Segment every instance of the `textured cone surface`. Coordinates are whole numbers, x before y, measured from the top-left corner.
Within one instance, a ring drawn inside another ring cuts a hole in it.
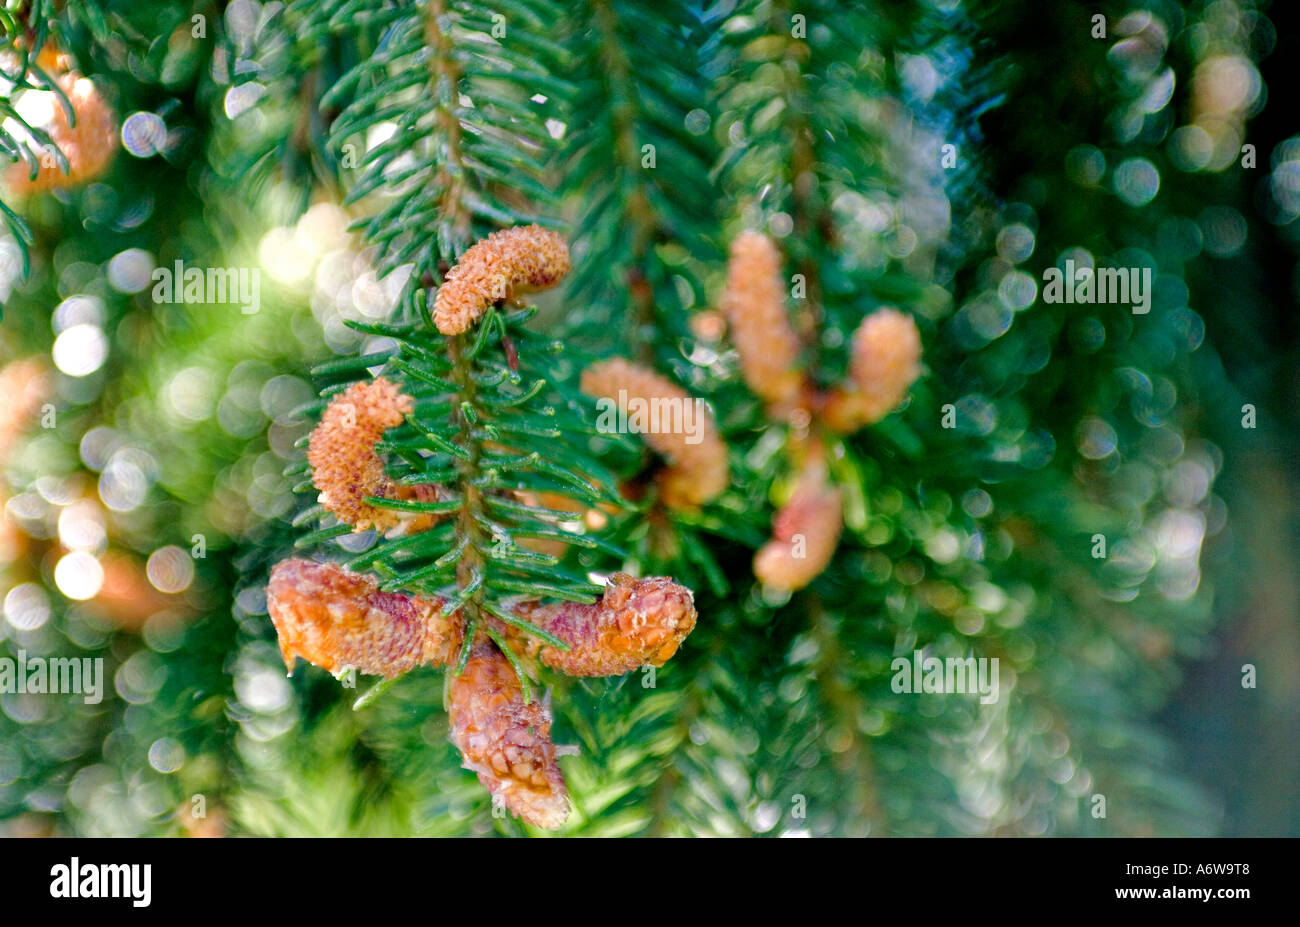
[[[778,410],[788,409],[797,404],[802,392],[804,378],[797,368],[800,343],[789,322],[785,301],[786,293],[779,254],[770,239],[758,232],[745,231],[735,239],[730,250],[727,284],[720,307],[728,322],[731,338],[737,349],[745,381],[753,393]]]
[[[773,538],[758,551],[754,559],[754,573],[763,584],[772,588],[793,591],[805,587],[827,567],[838,545],[843,525],[842,497],[839,491],[826,486],[824,472],[820,467],[813,467],[801,477],[800,483],[788,503],[780,509],[773,521]]]
[[[383,461],[373,449],[386,430],[400,425],[414,409],[414,399],[400,391],[395,384],[381,377],[369,382],[356,383],[330,401],[319,424],[310,436],[308,456],[313,482],[319,492],[319,501],[342,521],[359,531],[369,528],[386,531],[400,527],[405,534],[425,530],[439,520],[441,516],[409,513],[379,508],[366,502],[366,496],[426,502],[438,501],[444,494],[435,486],[397,486],[386,476]]]
[[[442,600],[381,591],[374,580],[332,564],[290,558],[274,567],[268,589],[268,606],[287,668],[291,671],[297,656],[336,674],[349,666],[363,673],[393,678],[423,664],[446,665],[459,646],[460,636],[459,623],[442,615]]]
[[[668,577],[637,579],[623,572],[612,576],[600,601],[592,604],[567,602],[551,604],[521,602],[514,605],[514,614],[561,639],[571,648],[564,652],[515,627],[502,626],[514,651],[536,658],[554,670],[572,676],[597,676],[620,675],[647,664],[661,666],[671,657],[696,624],[697,616],[691,591]]]
[[[443,335],[456,335],[467,331],[496,301],[513,299],[528,292],[552,287],[570,271],[570,258],[567,243],[563,236],[535,225],[500,230],[470,247],[450,271],[435,297],[434,322]]]
[[[696,436],[687,435],[685,429],[649,431],[643,436],[647,446],[667,459],[669,466],[659,475],[661,495],[665,504],[675,509],[692,509],[714,498],[726,489],[729,482],[727,447],[718,434],[711,414],[678,386],[649,369],[619,357],[591,365],[583,372],[579,386],[584,393],[617,402],[626,414],[635,399],[647,404],[658,401],[661,409],[677,408],[681,414],[673,413],[670,420],[684,426],[687,414],[695,415]]]
[[[867,317],[857,328],[852,338],[850,373],[850,381],[832,393],[823,412],[826,422],[837,431],[849,432],[880,421],[902,402],[911,386],[920,373],[921,342],[919,332],[912,318],[894,309],[884,308]]]
[[[476,643],[463,672],[449,681],[449,717],[452,740],[464,757],[464,765],[477,773],[482,784],[511,811],[533,825],[549,829],[559,828],[569,815],[568,793],[556,760],[556,750],[550,736],[551,722],[550,712],[536,699],[525,705],[521,684],[506,657],[491,643]]]
[[[65,173],[51,153],[39,151],[40,165],[35,179],[31,179],[26,161],[21,161],[9,169],[9,183],[17,192],[39,192],[65,188],[83,184],[101,175],[112,161],[118,147],[118,131],[115,115],[92,81],[72,71],[58,76],[56,81],[74,108],[76,126],[70,126],[62,101],[54,103],[54,114],[49,124],[43,127],[68,161],[69,172]]]

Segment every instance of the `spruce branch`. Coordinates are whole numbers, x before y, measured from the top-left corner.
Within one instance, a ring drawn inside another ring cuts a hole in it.
[[[628,343],[642,345],[642,360],[648,359],[649,341],[635,336],[638,330],[651,328],[655,320],[655,302],[652,288],[646,280],[645,264],[650,244],[658,231],[656,219],[639,169],[642,158],[637,136],[636,86],[631,75],[631,64],[621,42],[613,0],[592,0],[602,54],[601,60],[608,74],[610,98],[613,104],[610,110],[617,162],[632,179],[623,206],[631,231],[628,243],[629,262],[629,295],[634,307],[628,318],[633,332]]]
[[[537,505],[546,496],[595,505],[619,503],[617,488],[579,440],[596,436],[582,399],[556,384],[551,356],[559,345],[527,331],[530,310],[501,311],[528,288],[551,286],[568,270],[567,245],[556,235],[531,227],[503,230],[469,248],[437,294],[434,311],[419,322],[372,326],[398,342],[376,378],[333,391],[308,442],[308,462],[322,516],[340,520],[308,535],[315,542],[341,537],[340,528],[386,534],[348,562],[381,576],[381,582],[331,563],[282,562],[273,573],[268,600],[287,665],[299,655],[336,673],[353,668],[394,678],[424,664],[449,668],[453,739],[491,792],[532,823],[555,828],[567,815],[567,795],[548,739],[549,707],[535,705],[527,665],[534,662],[571,675],[614,675],[667,661],[696,624],[692,593],[666,576],[641,579],[616,573],[595,602],[599,586],[579,571],[602,546],[588,520],[573,523],[573,511]],[[490,718],[500,708],[498,695],[532,718],[541,735],[530,742],[539,752],[533,772],[521,773],[517,754],[527,746]],[[355,366],[333,364],[325,372],[352,376]],[[458,318],[431,335],[425,325]],[[418,414],[420,406],[442,410],[435,417]],[[383,691],[378,689],[357,702],[362,708]]]
[[[376,247],[376,258],[386,272],[411,263],[416,286],[435,283],[471,243],[504,225],[539,221],[552,203],[548,185],[541,181],[549,138],[544,121],[560,104],[549,97],[537,103],[539,83],[555,95],[568,91],[556,74],[562,73],[565,50],[547,40],[545,25],[560,17],[560,9],[547,0],[508,4],[501,23],[485,20],[475,4],[453,0],[430,0],[426,3],[398,5],[385,19],[381,40],[326,94],[326,101],[341,108],[330,128],[331,145],[338,153],[368,143],[351,185],[348,203],[374,199],[377,209],[357,224]],[[382,129],[386,136],[382,141],[364,143],[367,134]]]
[[[708,166],[715,156],[710,134],[709,95],[704,72],[708,33],[696,7],[675,3],[654,9],[627,0],[590,0],[563,40],[574,50],[575,92],[570,95],[564,148],[557,151],[556,174],[566,200],[573,205],[574,249],[582,261],[568,288],[576,299],[592,307],[587,317],[619,327],[626,351],[647,365],[653,361],[655,342],[667,331],[683,330],[681,309],[691,305],[673,278],[702,294],[693,265],[673,249],[688,248],[705,259],[718,199],[708,180]]]
[[[450,22],[446,21],[448,9],[444,0],[430,0],[425,16],[425,44],[429,51],[430,87],[434,103],[434,120],[443,135],[437,171],[433,183],[438,191],[438,214],[445,225],[442,238],[448,251],[458,255],[468,243],[472,220],[465,200],[466,170],[461,149],[462,125],[455,112],[460,90],[461,73],[449,32]]]

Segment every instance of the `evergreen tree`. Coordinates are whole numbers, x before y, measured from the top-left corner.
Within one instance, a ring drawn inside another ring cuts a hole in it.
[[[17,1],[0,10],[6,238],[0,243],[5,527],[1,543],[5,656],[102,658],[103,700],[0,694],[0,818],[11,833],[748,835],[1211,834],[1225,829],[1219,804],[1159,722],[1184,665],[1210,651],[1220,612],[1201,562],[1240,563],[1215,481],[1239,459],[1286,460],[1274,425],[1285,402],[1238,373],[1243,339],[1221,308],[1225,265],[1258,251],[1247,140],[1267,98],[1260,70],[1278,30],[1251,1],[1068,4],[690,2],[362,0],[170,4]],[[1296,145],[1286,128],[1259,150],[1279,252],[1294,245]],[[1128,267],[1151,271],[1123,303],[1056,298],[1054,272]],[[985,692],[931,693],[930,661],[995,671]],[[1231,276],[1233,298],[1263,308],[1268,294],[1260,272]],[[659,402],[680,425],[638,434],[637,412]],[[234,271],[214,294],[208,267]]]

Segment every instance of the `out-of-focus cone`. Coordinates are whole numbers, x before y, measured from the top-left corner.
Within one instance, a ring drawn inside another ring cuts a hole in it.
[[[103,580],[100,590],[91,601],[100,615],[122,630],[139,631],[150,618],[163,612],[168,612],[178,620],[183,620],[191,611],[182,595],[162,593],[150,583],[143,565],[131,555],[110,551],[99,558],[103,572]]]
[[[792,497],[777,513],[773,522],[773,538],[756,553],[753,565],[755,576],[767,587],[786,591],[794,591],[805,587],[827,567],[838,545],[843,526],[842,494],[828,484],[824,462],[813,460],[803,472]]]
[[[53,152],[36,150],[40,162],[35,178],[30,176],[28,163],[20,161],[9,168],[7,178],[10,188],[19,193],[32,193],[67,188],[83,184],[103,174],[113,159],[119,144],[117,117],[93,81],[72,70],[56,75],[55,81],[71,103],[76,123],[71,125],[62,100],[54,99],[52,114],[47,122],[39,127],[48,132],[52,141],[67,160],[69,170],[65,173]]]
[[[220,807],[207,807],[202,817],[197,816],[191,801],[185,801],[177,808],[176,817],[188,838],[221,838],[226,836],[227,824],[225,815]]]
[[[688,411],[697,416],[695,434],[661,428],[643,433],[643,439],[650,448],[664,457],[669,465],[658,476],[663,503],[673,509],[692,510],[716,497],[726,489],[730,479],[727,446],[717,432],[711,412],[675,384],[646,367],[616,357],[589,366],[581,375],[580,388],[586,394],[615,402],[624,414],[630,414],[634,405],[644,408],[678,409],[680,423],[684,425]]]
[[[36,416],[50,391],[49,372],[46,363],[39,357],[29,357],[10,362],[0,369],[0,462],[5,458],[14,441]]]
[[[855,331],[852,341],[849,380],[828,397],[823,410],[824,419],[830,427],[842,433],[848,433],[881,420],[903,401],[909,389],[920,373],[921,342],[919,332],[911,317],[894,309],[883,308],[866,318]]]
[[[805,378],[797,366],[801,342],[790,325],[785,302],[785,285],[781,274],[780,257],[772,240],[759,232],[745,231],[735,239],[730,250],[727,283],[720,307],[727,320],[731,339],[736,346],[745,381],[755,395],[765,400],[774,416],[785,417],[798,406],[804,389]]]

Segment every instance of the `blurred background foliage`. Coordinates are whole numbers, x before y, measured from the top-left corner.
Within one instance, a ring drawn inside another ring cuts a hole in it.
[[[53,192],[23,193],[24,162],[5,174],[10,233],[0,239],[3,654],[103,657],[105,699],[0,694],[0,832],[11,834],[512,834],[447,741],[441,673],[417,670],[361,712],[352,691],[312,667],[285,678],[265,605],[266,572],[303,533],[291,521],[311,500],[293,492],[320,361],[392,349],[393,341],[346,325],[404,317],[468,244],[496,227],[538,219],[570,235],[575,269],[534,322],[584,351],[646,360],[711,402],[732,451],[733,488],[697,514],[615,518],[631,572],[672,574],[695,589],[700,626],[655,679],[553,679],[557,741],[580,748],[561,762],[577,807],[565,832],[583,834],[875,834],[1276,835],[1300,833],[1300,579],[1296,570],[1300,151],[1287,58],[1297,50],[1295,12],[1258,2],[969,3],[673,2],[506,0],[490,11],[467,2],[8,2],[4,3],[3,139],[16,152],[52,94],[18,80],[26,48],[50,35],[117,115],[116,155],[103,174]],[[833,470],[846,495],[846,533],[831,567],[805,591],[777,596],[754,582],[750,562],[792,477],[785,433],[744,389],[717,310],[729,241],[744,228],[765,229],[809,287],[792,318],[817,346],[805,360],[823,385],[843,375],[851,330],[879,305],[901,306],[921,327],[927,372],[902,411],[843,442]],[[913,652],[1000,659],[1000,701],[892,693],[890,659]],[[1043,302],[1043,269],[1075,264],[1152,267],[1152,310]],[[260,270],[260,308],[155,301],[150,273],[178,262]],[[599,441],[593,449],[630,477],[643,462]],[[326,542],[353,552],[374,539],[354,535]],[[1240,685],[1245,663],[1258,668],[1258,689]]]

